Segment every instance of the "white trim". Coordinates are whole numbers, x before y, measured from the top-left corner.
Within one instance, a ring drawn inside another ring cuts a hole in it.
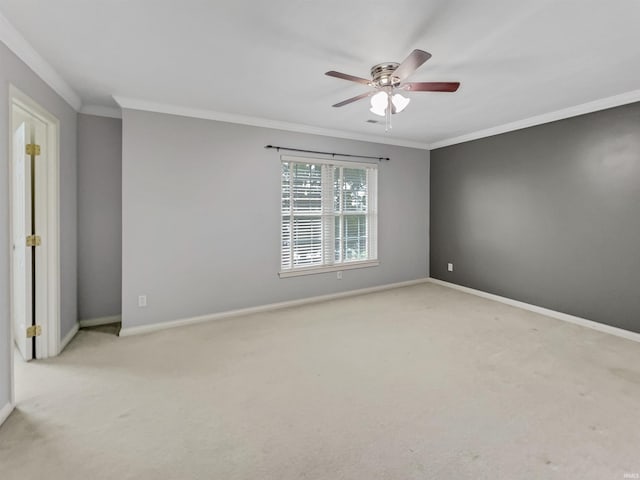
[[[115,315],[113,316],[108,316],[95,318],[85,319],[79,321],[79,327],[84,328],[104,325],[116,323],[121,322],[121,315]]]
[[[199,316],[147,325],[122,328],[119,334],[121,337],[148,333],[163,330],[222,319],[240,316],[266,312],[327,301],[366,294],[425,283],[429,280],[428,277],[414,280],[395,283],[336,293],[264,305]]]
[[[68,333],[60,342],[60,347],[58,353],[59,355],[64,350],[69,343],[75,336],[78,332],[79,328],[79,324],[77,322]]]
[[[367,261],[348,262],[336,264],[313,267],[291,269],[282,271],[279,272],[279,277],[284,278],[316,274],[329,273],[333,272],[379,266],[379,260],[365,260]]]
[[[556,319],[579,325],[588,328],[630,340],[640,342],[640,333],[638,333],[586,319],[519,301],[463,286],[433,278],[427,278],[428,282],[447,287],[480,297],[498,302]]]
[[[78,95],[64,79],[31,45],[9,21],[5,16],[0,13],[0,41],[5,45],[73,108],[77,112],[81,107],[82,103],[81,99]]]
[[[122,119],[122,113],[120,108],[104,106],[100,105],[84,105],[80,108],[79,113],[90,115]]]
[[[114,95],[114,100],[123,108],[161,113],[262,127],[341,138],[427,150],[431,150],[539,125],[640,101],[640,90],[636,90],[608,97],[543,114],[454,137],[444,139],[429,143],[406,139],[369,135],[285,122],[270,119],[218,112],[209,110],[189,108]]]
[[[474,132],[451,138],[445,139],[431,143],[428,147],[431,150],[465,142],[509,132],[573,117],[628,104],[640,101],[640,90],[635,90],[625,93],[600,99],[532,117]]]
[[[1,409],[0,410],[0,425],[2,425],[13,411],[14,407],[13,403],[8,403]]]
[[[159,113],[238,124],[268,128],[303,133],[376,143],[428,150],[430,146],[426,143],[398,138],[369,135],[324,128],[301,124],[285,122],[271,119],[219,112],[210,110],[185,107],[125,97],[118,95],[113,95],[114,100],[124,109],[128,109]]]

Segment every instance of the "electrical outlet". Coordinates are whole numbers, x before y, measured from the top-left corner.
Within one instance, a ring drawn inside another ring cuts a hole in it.
[[[338,271],[336,275],[338,276],[336,278],[339,280],[343,279],[342,278],[342,271]]]
[[[448,263],[447,268],[449,272],[453,272],[454,268],[453,263]]]
[[[145,295],[139,295],[138,298],[138,307],[146,307],[147,305],[147,296]]]

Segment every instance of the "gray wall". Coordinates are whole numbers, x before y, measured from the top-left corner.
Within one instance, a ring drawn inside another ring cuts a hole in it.
[[[123,110],[123,328],[177,319],[425,277],[428,271],[428,206],[429,160],[427,151],[303,134],[146,112]],[[282,279],[278,278],[280,227],[280,155],[274,150],[264,150],[266,144],[372,155],[389,155],[393,160],[379,164],[379,267],[345,271],[343,280],[337,280],[335,272]],[[137,308],[138,294],[148,295],[148,308]]]
[[[80,320],[93,319],[121,314],[122,209],[122,121],[118,119],[81,114],[78,117],[78,311]]]
[[[617,108],[436,150],[431,152],[431,276],[440,279],[619,327],[640,333],[640,103]],[[446,272],[447,262],[454,262],[454,272]]]
[[[9,84],[13,84],[32,98],[60,120],[60,223],[61,301],[61,338],[65,336],[77,322],[77,282],[76,239],[77,235],[76,182],[77,163],[76,150],[77,114],[67,103],[52,90],[4,45],[0,42],[0,146],[0,259],[0,409],[9,401],[10,366],[9,361],[11,354],[9,308],[9,196],[8,160],[9,102],[8,96]]]

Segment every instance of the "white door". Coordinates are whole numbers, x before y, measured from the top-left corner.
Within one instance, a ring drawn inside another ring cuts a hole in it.
[[[12,197],[13,238],[12,299],[12,310],[16,345],[25,360],[31,360],[33,356],[33,350],[32,339],[26,338],[26,328],[32,324],[32,249],[26,247],[26,238],[31,231],[31,158],[26,153],[26,145],[30,143],[31,133],[29,125],[24,121],[13,133],[13,149],[12,162],[13,188]]]

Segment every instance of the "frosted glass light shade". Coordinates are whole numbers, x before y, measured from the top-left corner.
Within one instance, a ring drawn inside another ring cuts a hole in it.
[[[392,102],[395,108],[395,113],[399,113],[404,110],[409,103],[411,99],[401,96],[403,95],[398,94],[394,94],[392,97]]]
[[[370,111],[376,115],[381,116],[385,116],[386,109],[388,104],[388,94],[383,91],[377,93],[371,97],[371,106]]]

